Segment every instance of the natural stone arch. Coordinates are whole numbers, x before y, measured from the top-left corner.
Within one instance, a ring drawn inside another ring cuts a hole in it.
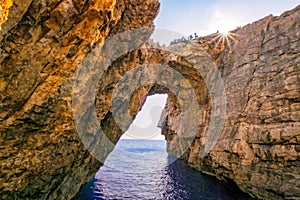
[[[104,132],[113,143],[116,143],[122,134],[126,131],[136,115],[143,105],[148,95],[159,94],[163,93],[168,94],[168,98],[167,109],[168,117],[164,123],[165,127],[164,135],[173,135],[173,137],[167,136],[168,140],[168,149],[178,157],[183,157],[185,152],[188,153],[189,148],[179,141],[174,135],[182,135],[180,138],[183,139],[185,134],[182,128],[182,115],[187,114],[182,112],[187,109],[181,109],[184,99],[178,99],[178,95],[187,99],[192,98],[191,89],[196,94],[197,102],[204,117],[200,117],[197,113],[197,119],[203,120],[197,124],[200,127],[192,127],[196,124],[189,124],[190,128],[199,129],[193,138],[186,136],[191,144],[195,137],[205,137],[203,133],[208,124],[209,118],[208,114],[211,102],[209,92],[204,80],[189,62],[179,56],[174,60],[167,60],[175,54],[164,49],[140,49],[131,52],[121,57],[113,63],[100,79],[96,100],[96,110],[98,119],[103,125]],[[112,106],[114,99],[114,92],[119,81],[128,82],[128,84],[123,84],[122,88],[123,92],[118,98],[123,98],[123,103],[119,104],[129,103],[129,109],[120,111],[117,109],[118,114],[113,116]],[[172,71],[182,74],[183,80],[176,80],[179,82],[174,84],[175,90],[170,89],[162,84],[168,82],[168,78],[172,78]],[[151,66],[154,63],[172,69],[166,73],[157,74]],[[147,79],[152,78],[161,80],[159,84],[144,84],[140,83],[142,78]],[[129,71],[132,77],[136,77],[136,80],[121,80]],[[129,87],[133,87],[135,91],[132,95],[126,96]],[[117,124],[113,117],[123,115],[121,125],[119,119]],[[148,74],[154,77],[145,77],[142,72],[149,69]],[[106,134],[105,127],[110,127]],[[193,117],[193,112],[188,114]],[[185,154],[186,159],[188,154]]]
[[[177,98],[181,108],[180,117],[184,122],[175,128],[172,123],[168,123],[168,128],[176,134],[176,142],[169,141],[169,146],[178,145],[169,149],[177,150],[173,152],[178,157],[182,156],[193,142],[195,138],[202,139],[202,153],[198,151],[199,156],[205,156],[214,146],[222,129],[222,121],[225,117],[226,98],[222,81],[218,70],[214,62],[202,46],[195,42],[177,48],[175,52],[166,49],[138,47],[145,43],[144,39],[153,29],[137,29],[122,33],[107,39],[102,48],[91,53],[79,68],[73,94],[73,108],[76,126],[80,136],[87,149],[99,160],[103,162],[123,132],[127,130],[134,117],[142,105],[143,101],[150,91],[160,93],[159,89],[155,91],[153,86],[158,84],[170,89]],[[119,92],[126,94],[128,89],[132,90],[127,97],[118,99],[121,103],[115,108],[114,104],[113,90],[119,87],[123,87]],[[139,103],[133,106],[118,110],[123,103],[127,105],[132,97]],[[139,92],[140,98],[134,95],[135,90],[141,87],[144,89]],[[110,130],[108,135],[103,134],[102,128]],[[131,73],[131,78],[123,79],[127,72]],[[172,121],[170,116],[175,115],[170,111],[167,121]],[[121,120],[116,121],[114,117],[123,116]],[[213,113],[213,118],[209,120],[211,113]],[[114,111],[119,113],[113,117]],[[94,83],[101,79],[100,84]],[[211,102],[210,94],[214,96]],[[175,104],[172,99],[170,105]],[[214,113],[217,108],[219,113]],[[120,82],[124,82],[120,85],[116,87]],[[97,93],[96,97],[92,95]]]
[[[102,3],[96,4],[81,4],[87,1],[67,1],[15,0],[9,15],[6,23],[2,24],[0,58],[0,129],[2,161],[0,182],[4,183],[0,191],[0,196],[7,199],[21,198],[26,199],[39,198],[44,199],[71,198],[83,183],[93,176],[101,164],[90,155],[81,143],[75,129],[73,119],[71,98],[73,79],[77,66],[92,49],[111,35],[133,28],[153,26],[152,21],[158,11],[158,2],[141,0],[127,1],[106,1],[108,6],[104,8]],[[241,28],[234,32],[237,37],[235,43],[231,43],[231,47],[216,53],[214,49],[206,49],[217,62],[225,83],[228,112],[220,141],[207,158],[199,160],[198,151],[199,144],[193,144],[194,158],[189,157],[189,163],[202,171],[221,177],[231,178],[245,191],[258,197],[275,199],[292,198],[299,194],[298,182],[299,166],[299,71],[299,18],[300,6],[278,17],[269,16],[259,21]],[[205,55],[206,51],[197,46],[191,57]],[[216,35],[212,35],[198,40],[208,43]],[[56,23],[55,18],[60,15],[63,23]],[[71,5],[66,13],[66,4]]]

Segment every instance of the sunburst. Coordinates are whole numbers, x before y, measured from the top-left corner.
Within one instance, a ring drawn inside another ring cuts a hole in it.
[[[212,39],[215,43],[216,41],[215,48],[222,48],[222,49],[226,47],[227,45],[231,50],[232,48],[232,42],[235,42],[237,37],[237,34],[232,32],[233,31],[225,31],[221,32],[217,32],[213,38],[214,39]]]

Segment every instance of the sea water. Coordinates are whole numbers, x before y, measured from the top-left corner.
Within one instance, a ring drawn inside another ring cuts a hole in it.
[[[249,199],[251,198],[235,187],[223,184],[215,178],[204,174],[190,167],[186,162],[176,159],[166,153],[166,142],[161,140],[127,140],[121,139],[106,160],[104,164],[92,180],[82,187],[80,191],[74,199],[77,200],[128,199],[176,199],[180,200],[189,199],[210,200]]]

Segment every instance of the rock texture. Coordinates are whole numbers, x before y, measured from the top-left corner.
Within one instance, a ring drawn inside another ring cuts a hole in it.
[[[102,0],[84,1],[70,0],[50,1],[46,0],[26,1],[15,0],[0,35],[0,162],[0,196],[6,199],[71,199],[76,193],[82,184],[91,178],[101,165],[85,148],[77,133],[74,118],[81,120],[96,118],[103,131],[103,135],[91,131],[98,127],[84,126],[78,127],[89,135],[87,145],[97,147],[97,137],[102,142],[104,134],[112,143],[116,143],[143,105],[147,96],[157,93],[169,94],[168,103],[161,121],[162,132],[166,137],[169,152],[188,161],[191,165],[200,170],[226,180],[231,178],[244,191],[258,198],[277,199],[296,199],[300,197],[299,191],[300,173],[299,163],[300,117],[300,68],[299,63],[300,35],[300,6],[278,17],[270,16],[234,31],[234,40],[224,44],[218,44],[212,39],[215,35],[204,37],[190,43],[163,49],[141,46],[147,39],[152,29],[125,35],[119,43],[114,43],[108,51],[113,54],[123,50],[129,51],[118,57],[106,68],[99,68],[105,72],[96,86],[95,100],[90,102],[82,98],[90,85],[83,85],[81,90],[75,90],[76,99],[72,103],[72,92],[78,67],[82,66],[89,70],[90,64],[101,64],[106,58],[103,43],[108,37],[130,29],[153,26],[153,21],[158,12],[159,4],[156,0]],[[221,104],[216,106],[214,102],[222,99],[218,99],[218,91],[210,92],[210,88],[218,84],[222,78],[227,100],[224,127],[222,126],[220,137],[214,138],[209,134],[209,125],[212,121],[223,126],[222,119],[218,114],[223,109]],[[97,70],[91,70],[87,76],[82,76],[82,83],[92,82]],[[104,147],[95,148],[94,155],[102,154],[104,159],[111,149]],[[216,144],[209,154],[203,154],[203,149],[207,148],[207,142],[216,140]],[[130,44],[121,46],[134,39],[137,44],[137,48],[132,49]],[[213,75],[217,68],[220,72],[220,77]],[[80,111],[78,116],[71,113],[74,109]],[[214,107],[217,113],[211,112]],[[96,116],[91,115],[96,110]]]
[[[0,26],[6,21],[7,21],[9,10],[9,9],[12,5],[12,1],[10,0],[2,0],[0,3]]]
[[[286,12],[279,17],[270,16],[251,24],[233,31],[230,43],[225,43],[225,49],[211,40],[215,35],[199,39],[205,49],[211,54],[218,66],[225,84],[227,103],[227,108],[225,124],[221,136],[213,150],[204,158],[198,157],[204,141],[201,137],[205,132],[200,133],[199,138],[195,139],[189,151],[188,162],[197,169],[224,179],[233,179],[242,190],[256,197],[266,199],[300,199],[300,89],[300,6],[293,10]],[[166,125],[164,132],[168,138],[175,134],[172,125]],[[175,149],[181,148],[179,144]]]
[[[74,74],[78,65],[91,49],[110,35],[132,28],[143,27],[151,27],[158,11],[159,5],[157,1],[131,0],[122,1],[110,0],[88,0],[84,1],[70,0],[45,0],[27,1],[14,0],[6,23],[2,24],[2,29],[0,36],[0,153],[0,197],[6,199],[69,199],[76,194],[82,184],[89,180],[99,168],[101,163],[91,156],[82,144],[75,130],[72,113],[71,98]]]

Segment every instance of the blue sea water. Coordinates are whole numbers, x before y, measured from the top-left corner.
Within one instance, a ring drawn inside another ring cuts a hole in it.
[[[201,173],[192,168],[181,160],[177,160],[167,154],[165,141],[149,140],[127,140],[121,139],[106,160],[104,165],[100,169],[92,180],[82,187],[80,191],[74,199],[75,200],[131,199],[176,199],[181,200],[188,199],[211,200],[252,199],[233,186],[225,185],[215,178]]]

